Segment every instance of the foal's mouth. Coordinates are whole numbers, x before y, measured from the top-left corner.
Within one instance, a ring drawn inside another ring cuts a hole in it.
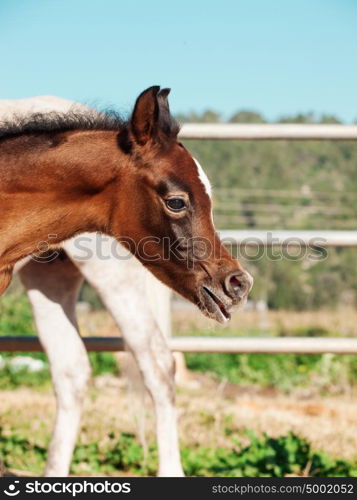
[[[202,308],[204,313],[210,317],[216,320],[221,323],[227,322],[231,319],[231,315],[228,310],[229,306],[215,293],[210,288],[206,286],[202,286],[202,293],[203,303]]]

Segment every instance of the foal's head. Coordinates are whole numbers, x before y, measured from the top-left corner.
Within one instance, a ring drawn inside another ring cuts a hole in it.
[[[229,320],[231,309],[245,301],[252,285],[252,278],[227,251],[220,242],[213,225],[210,184],[200,165],[177,139],[179,128],[170,114],[167,97],[170,90],[155,86],[144,91],[137,99],[133,113],[127,127],[119,133],[118,142],[128,161],[120,203],[125,209],[125,221],[118,221],[114,229],[117,234],[125,235],[121,240],[130,247],[141,262],[162,281],[194,303],[208,316],[222,322]]]

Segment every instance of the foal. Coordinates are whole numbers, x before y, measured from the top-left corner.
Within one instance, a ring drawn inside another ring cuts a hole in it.
[[[53,156],[46,154],[61,146],[59,153],[63,153],[64,144],[74,146],[70,131],[78,128],[93,132],[114,127],[122,164],[115,166],[117,177],[109,182],[121,188],[118,182],[126,175],[137,176],[142,188],[133,191],[137,197],[145,197],[146,205],[136,198],[136,205],[142,215],[142,220],[130,217],[131,233],[124,231],[124,242],[145,265],[164,281],[197,304],[208,315],[222,322],[229,318],[229,308],[244,301],[252,280],[225,251],[220,255],[222,249],[206,216],[210,212],[209,185],[200,167],[176,141],[177,128],[169,114],[166,91],[150,88],[138,98],[131,120],[126,123],[89,114],[85,117],[73,115],[61,116],[45,121],[40,117],[33,121],[7,126],[3,131],[4,152],[15,162],[15,149],[20,146],[19,154],[27,154],[35,167],[36,146],[41,154],[40,165],[53,160]],[[31,262],[21,271],[23,280],[28,288],[42,342],[46,342],[43,333],[49,330],[48,313],[57,324],[56,339],[46,340],[55,384],[64,360],[67,368],[82,365],[81,377],[69,377],[67,384],[61,383],[62,405],[63,411],[58,415],[46,475],[63,475],[67,472],[76,432],[80,409],[69,398],[78,392],[72,388],[73,381],[83,389],[88,373],[83,346],[76,334],[73,305],[81,277],[67,258],[68,263],[60,262],[38,268],[39,264]],[[182,473],[178,451],[172,385],[169,379],[172,362],[171,356],[157,329],[151,319],[144,329],[140,322],[135,328],[136,307],[142,308],[145,301],[136,301],[134,296],[139,297],[142,275],[137,271],[137,284],[130,282],[114,283],[115,270],[113,266],[82,264],[81,271],[104,296],[104,301],[119,323],[123,332],[134,330],[137,335],[130,335],[127,341],[137,360],[155,404],[160,457],[160,474],[165,475],[178,475]],[[113,191],[107,189],[106,183],[95,178],[96,190],[92,191],[93,180],[87,185],[84,173],[87,165],[79,164],[84,186],[80,188],[76,182],[73,189],[81,198],[80,208],[92,199],[101,207],[105,200],[111,207],[110,223],[102,229],[111,235],[119,208],[125,207],[122,201],[126,193],[119,189],[113,195],[121,194],[121,200],[112,200]],[[120,295],[118,287],[130,294],[129,284],[134,286],[130,303],[134,314],[128,314],[125,305],[115,301]],[[71,190],[66,191],[60,174],[61,201],[72,207]],[[47,176],[42,194],[49,196],[50,202],[58,201]],[[71,356],[63,343],[65,332],[73,330]],[[196,250],[194,238],[199,235],[198,247],[208,243],[213,247],[208,255]],[[51,234],[50,245],[61,240],[62,221],[56,223],[56,235]],[[167,158],[172,151],[182,170],[175,171]],[[146,140],[136,128],[144,112]],[[179,244],[166,254],[165,238],[172,244],[176,238]],[[175,283],[175,278],[181,271],[177,268],[184,270],[183,283]],[[76,165],[76,161],[63,166],[71,174]],[[11,149],[5,149],[12,139],[16,144],[11,158]],[[65,439],[55,431],[71,430]],[[62,272],[62,282],[54,286],[58,272]],[[104,152],[98,148],[106,161],[112,150]],[[123,166],[132,168],[129,172],[117,172]],[[145,235],[144,239],[134,238],[140,230]],[[146,206],[153,211],[152,217],[147,217]],[[20,182],[20,186],[26,186],[25,193],[29,194],[28,184]],[[3,276],[9,272],[9,265],[3,272]],[[65,228],[72,222],[67,217]],[[62,348],[65,358],[59,359]],[[21,242],[14,248],[19,252]],[[146,334],[153,331],[151,340]],[[148,231],[156,238],[147,237]],[[84,230],[82,225],[75,233]],[[84,146],[84,136],[79,145]],[[80,150],[73,148],[78,156]],[[61,160],[56,166],[62,168]],[[68,242],[67,251],[72,251]],[[158,376],[161,371],[165,378]]]
[[[233,308],[245,301],[252,284],[250,276],[221,244],[213,227],[209,184],[200,167],[185,148],[177,141],[178,127],[170,114],[167,98],[169,90],[153,86],[138,96],[130,121],[125,122],[111,115],[58,115],[47,120],[40,117],[21,123],[10,123],[0,131],[0,208],[2,216],[0,226],[2,236],[0,246],[0,293],[4,292],[9,284],[15,263],[25,257],[34,253],[45,244],[51,247],[84,231],[99,231],[114,237],[128,248],[155,276],[199,307],[204,314],[221,322],[227,321]]]

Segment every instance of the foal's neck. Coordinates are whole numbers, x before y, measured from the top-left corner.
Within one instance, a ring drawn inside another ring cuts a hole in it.
[[[122,176],[122,168],[126,161],[126,155],[119,150],[116,140],[118,134],[114,131],[77,131],[58,134],[50,138],[46,136],[27,137],[23,136],[6,140],[0,143],[0,235],[0,270],[11,269],[18,260],[39,250],[39,243],[42,248],[47,244],[52,246],[81,232],[99,231],[111,234],[111,215],[114,209]]]

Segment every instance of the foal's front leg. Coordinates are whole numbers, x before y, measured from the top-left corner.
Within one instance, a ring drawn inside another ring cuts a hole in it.
[[[155,318],[149,296],[159,293],[151,287],[147,287],[148,280],[155,280],[135,258],[123,260],[111,258],[102,260],[95,256],[88,260],[76,262],[87,281],[94,287],[101,297],[107,309],[111,312],[123,335],[127,346],[136,359],[146,387],[151,395],[154,405],[156,417],[156,428],[159,456],[159,476],[182,476],[183,472],[179,453],[174,380],[174,363],[172,354],[161,331]],[[78,256],[78,250],[71,245],[72,241],[65,245],[69,256]]]
[[[19,272],[22,281],[27,291],[32,307],[39,337],[41,342],[48,357],[56,396],[57,409],[54,429],[49,449],[45,472],[45,476],[64,476],[68,475],[72,455],[78,432],[83,401],[90,374],[90,367],[85,347],[78,333],[75,316],[75,305],[78,292],[83,279],[78,270],[68,258],[63,253],[62,258],[49,263],[42,263],[31,261],[24,266]]]

